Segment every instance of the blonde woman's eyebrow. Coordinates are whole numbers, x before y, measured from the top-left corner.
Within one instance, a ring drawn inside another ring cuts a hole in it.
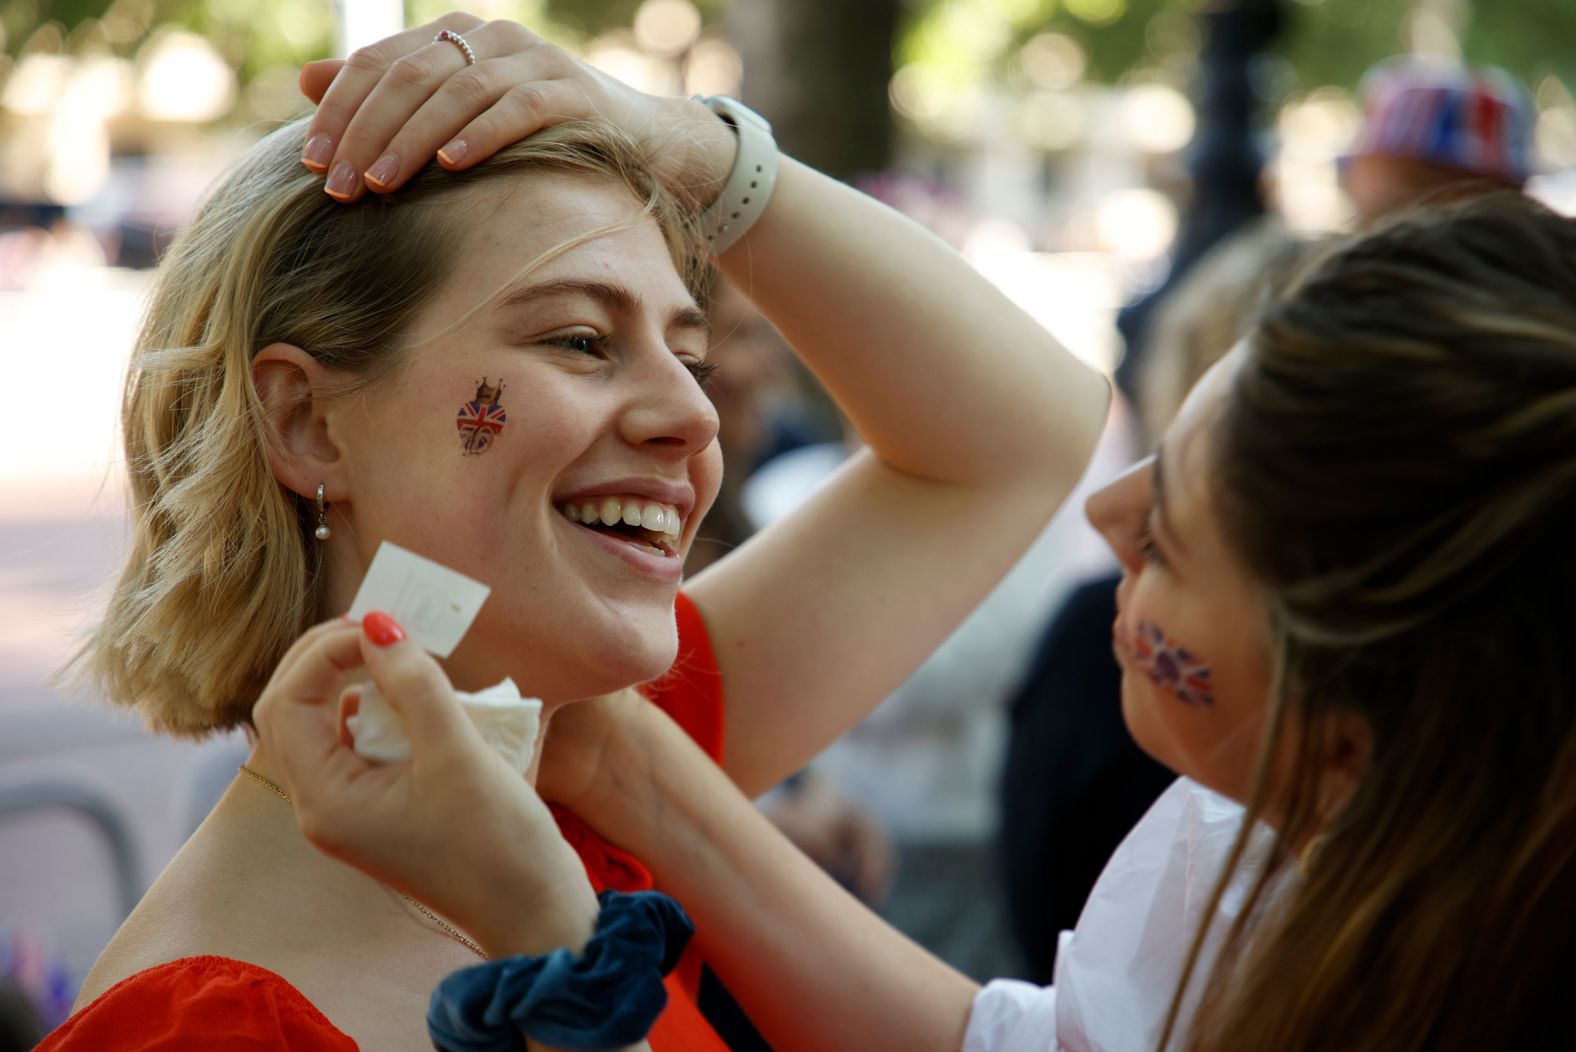
[[[593,300],[612,312],[630,316],[641,314],[647,306],[643,298],[625,286],[608,282],[580,279],[560,279],[529,285],[511,290],[499,298],[497,310],[506,311],[531,305],[537,301],[555,296],[580,296]],[[667,320],[665,330],[696,330],[709,334],[709,322],[704,312],[692,301],[673,309]]]

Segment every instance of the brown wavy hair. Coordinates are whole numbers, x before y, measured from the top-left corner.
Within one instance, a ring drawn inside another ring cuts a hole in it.
[[[410,323],[448,275],[468,229],[502,181],[548,170],[620,180],[658,222],[679,272],[698,296],[704,276],[702,245],[679,203],[649,175],[648,158],[617,128],[601,121],[569,121],[522,140],[461,175],[430,165],[396,193],[342,205],[323,193],[320,179],[300,165],[305,118],[280,127],[254,146],[212,192],[161,264],[132,358],[121,413],[133,505],[129,554],[105,616],[64,674],[84,679],[112,703],[136,709],[152,729],[194,738],[249,722],[251,708],[283,652],[318,615],[319,548],[311,539],[311,503],[277,483],[265,458],[269,423],[250,376],[253,355],[275,342],[294,344],[366,391],[399,368]],[[516,276],[499,274],[500,289]]]
[[[1282,844],[1319,839],[1301,872],[1283,849],[1228,932],[1184,1047],[1194,1052],[1548,1048],[1549,1035],[1565,1032],[1576,937],[1576,668],[1569,636],[1576,558],[1576,223],[1511,194],[1405,216],[1330,256],[1260,320],[1217,424],[1213,500],[1227,538],[1267,596],[1276,670],[1264,758],[1248,808],[1250,820],[1266,812],[1271,784]],[[1311,742],[1335,715],[1356,713],[1372,731],[1371,755],[1354,797],[1336,818],[1320,814],[1315,764],[1305,748],[1286,785],[1267,761],[1292,727]]]

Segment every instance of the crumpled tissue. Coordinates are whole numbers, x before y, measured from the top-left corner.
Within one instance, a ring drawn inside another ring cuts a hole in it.
[[[524,774],[534,756],[542,706],[540,699],[522,697],[513,679],[507,678],[498,684],[477,692],[455,692],[461,706],[488,745],[496,751],[519,773]],[[356,753],[369,760],[383,763],[407,761],[411,755],[411,744],[401,720],[373,682],[369,681],[360,686],[361,698],[358,713],[347,718],[346,724],[352,736]]]

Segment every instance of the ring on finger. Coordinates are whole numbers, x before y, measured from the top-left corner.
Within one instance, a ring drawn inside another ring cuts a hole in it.
[[[467,66],[475,65],[478,61],[471,46],[460,33],[445,28],[435,35],[434,42],[448,41],[456,45],[462,52],[466,59]]]

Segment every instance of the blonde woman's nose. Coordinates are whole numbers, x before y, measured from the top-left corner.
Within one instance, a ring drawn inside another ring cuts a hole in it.
[[[714,406],[686,364],[673,354],[664,352],[664,361],[654,362],[642,369],[639,389],[634,393],[621,421],[621,430],[626,441],[636,445],[665,447],[672,450],[675,455],[688,456],[708,446],[718,433],[719,421]]]

